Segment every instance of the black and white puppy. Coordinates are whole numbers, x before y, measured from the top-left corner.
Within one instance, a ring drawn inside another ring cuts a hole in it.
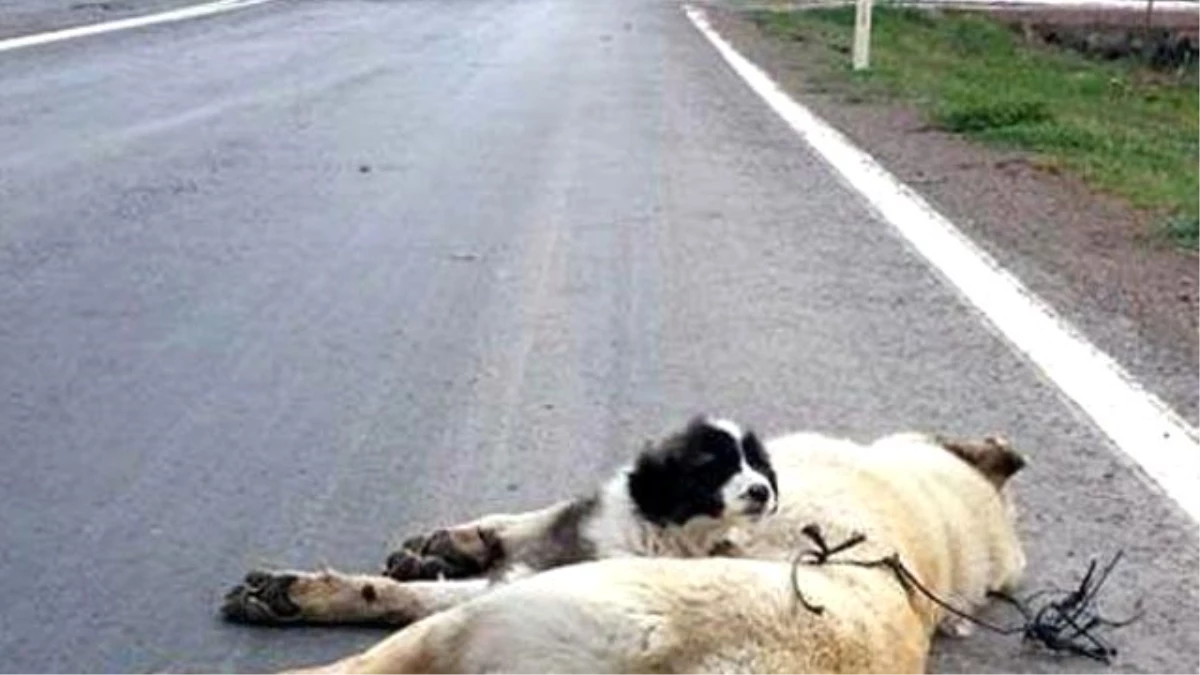
[[[567,564],[612,557],[641,556],[704,557],[728,550],[727,535],[738,524],[753,522],[776,511],[778,503],[776,476],[762,444],[754,433],[729,420],[697,416],[682,429],[657,442],[648,443],[634,460],[592,494],[518,517],[497,514],[466,525],[410,540],[389,558],[386,575],[401,581],[486,575],[505,580]]]
[[[402,626],[487,593],[493,585],[556,567],[600,559],[626,557],[703,557],[735,553],[729,537],[737,525],[757,521],[778,509],[776,476],[766,452],[755,434],[727,420],[697,416],[682,429],[647,447],[629,464],[591,494],[528,513],[492,515],[410,539],[389,558],[384,576],[333,573],[254,571],[228,593],[221,611],[230,620],[267,623],[384,621]],[[440,583],[404,583],[431,580]]]
[[[778,502],[776,477],[764,448],[755,434],[729,420],[696,417],[681,431],[643,450],[627,472],[614,478],[602,492],[602,504],[610,507],[611,523],[598,519],[592,523],[592,535],[599,541],[611,541],[624,530],[639,532],[637,555],[701,556],[711,554],[731,528],[743,522],[751,522],[775,511]]]

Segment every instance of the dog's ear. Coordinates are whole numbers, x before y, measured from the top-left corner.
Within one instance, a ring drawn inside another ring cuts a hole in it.
[[[669,448],[648,441],[639,455],[628,477],[628,485],[629,495],[642,515],[652,522],[666,524],[676,519],[676,511],[680,501],[677,495],[677,470],[673,465],[674,459]]]
[[[1019,453],[1015,451],[1005,439],[989,435],[980,441],[959,441],[939,439],[940,443],[948,450],[978,470],[998,489],[1002,488],[1006,482],[1010,478],[1026,465],[1026,459]]]

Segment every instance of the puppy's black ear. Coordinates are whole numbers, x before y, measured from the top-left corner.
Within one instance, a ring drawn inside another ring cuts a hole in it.
[[[743,441],[743,453],[749,466],[766,476],[773,490],[778,493],[777,477],[765,448],[755,432],[748,430]]]
[[[675,512],[680,502],[676,493],[678,488],[672,454],[661,447],[648,442],[639,455],[628,478],[628,488],[630,496],[641,515],[651,522],[661,525],[669,524],[676,516]]]
[[[980,441],[956,441],[940,439],[941,444],[948,450],[981,472],[999,490],[1009,479],[1026,465],[1026,459],[1019,453],[1015,451],[1005,439],[989,435]]]

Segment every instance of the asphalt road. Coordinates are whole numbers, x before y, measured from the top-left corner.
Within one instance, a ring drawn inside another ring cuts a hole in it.
[[[991,331],[727,69],[672,2],[657,0],[292,0],[212,18],[0,53],[0,549],[0,671],[246,671],[330,658],[381,637],[375,630],[258,629],[221,624],[214,611],[225,588],[256,564],[374,569],[403,534],[484,511],[534,506],[590,485],[639,446],[699,410],[737,416],[768,433],[812,427],[862,438],[910,427],[965,434],[1002,431],[1034,460],[1018,482],[1031,560],[1030,589],[1073,583],[1090,557],[1127,551],[1106,598],[1114,615],[1143,599],[1146,618],[1115,635],[1121,672],[1198,670],[1197,527],[1117,454],[1092,425]],[[938,646],[939,670],[1094,672],[1097,664],[1029,652],[1015,639],[982,635]]]

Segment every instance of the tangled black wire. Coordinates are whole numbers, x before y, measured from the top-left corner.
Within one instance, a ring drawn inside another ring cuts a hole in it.
[[[1118,651],[1098,634],[1101,630],[1125,627],[1143,616],[1140,604],[1132,617],[1117,622],[1103,617],[1096,607],[1097,595],[1124,554],[1119,550],[1098,574],[1098,562],[1093,558],[1078,586],[1070,591],[1054,589],[1040,591],[1020,600],[1006,593],[991,591],[988,595],[1014,607],[1023,617],[1023,624],[1001,627],[953,607],[928,589],[902,562],[896,553],[874,560],[831,560],[831,557],[855,547],[866,541],[865,535],[856,533],[837,545],[829,546],[818,525],[809,524],[801,531],[817,548],[801,550],[792,560],[791,585],[796,598],[809,611],[817,615],[824,614],[825,607],[813,604],[805,598],[799,587],[797,572],[799,565],[838,565],[890,569],[907,592],[915,590],[950,613],[1003,636],[1021,634],[1024,641],[1039,644],[1051,651],[1086,657],[1109,665]]]

